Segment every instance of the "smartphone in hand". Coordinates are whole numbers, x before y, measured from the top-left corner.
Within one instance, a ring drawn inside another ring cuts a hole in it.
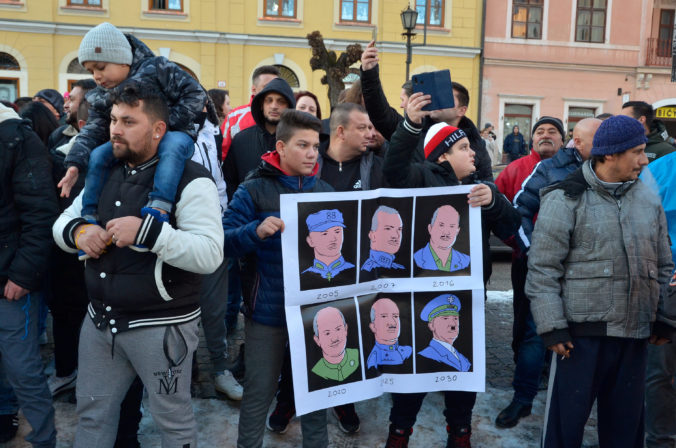
[[[414,93],[419,92],[431,96],[431,103],[421,109],[425,111],[453,108],[455,105],[452,88],[452,83],[450,75],[450,71],[448,69],[432,72],[428,72],[412,76],[412,87]]]

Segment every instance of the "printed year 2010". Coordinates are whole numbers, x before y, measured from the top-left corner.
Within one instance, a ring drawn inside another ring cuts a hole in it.
[[[433,281],[431,285],[435,288],[451,287],[455,286],[453,280],[443,280],[441,281]]]
[[[338,290],[328,292],[324,293],[318,293],[316,299],[318,300],[325,299],[338,298],[339,294]]]

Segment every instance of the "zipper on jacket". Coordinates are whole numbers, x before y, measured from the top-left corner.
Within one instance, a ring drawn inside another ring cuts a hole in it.
[[[339,172],[342,172],[342,162],[339,162]]]

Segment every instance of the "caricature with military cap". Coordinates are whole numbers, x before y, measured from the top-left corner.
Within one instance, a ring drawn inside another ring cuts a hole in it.
[[[471,364],[467,358],[455,349],[453,345],[459,334],[459,314],[461,307],[459,298],[452,294],[442,294],[429,301],[421,311],[420,318],[427,323],[428,328],[432,333],[433,337],[428,346],[417,354],[421,356],[447,365],[461,372],[470,371]]]
[[[354,268],[354,264],[347,262],[343,257],[342,253],[344,221],[342,213],[336,209],[328,209],[326,210],[321,210],[308,216],[306,222],[308,229],[308,235],[306,238],[307,245],[314,249],[314,258],[312,266],[303,271],[302,274],[311,273],[318,274],[323,278],[330,282],[341,272],[347,269]]]

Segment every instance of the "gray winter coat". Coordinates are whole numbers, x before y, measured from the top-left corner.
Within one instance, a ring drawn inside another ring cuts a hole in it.
[[[658,197],[640,181],[627,186],[618,200],[605,190],[592,170],[591,162],[587,160],[582,167],[560,183],[542,190],[540,212],[536,223],[529,254],[526,293],[531,302],[531,309],[537,329],[546,346],[571,340],[571,336],[606,336],[641,339],[656,334],[666,337],[672,337],[676,324],[676,318],[664,314],[665,291],[673,270],[665,215]]]

